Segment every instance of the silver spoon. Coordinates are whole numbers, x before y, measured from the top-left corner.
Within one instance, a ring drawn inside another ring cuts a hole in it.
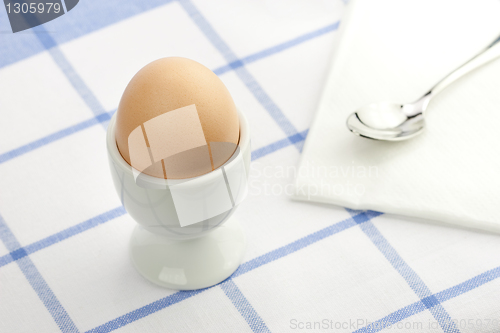
[[[387,102],[375,103],[362,107],[348,117],[346,124],[349,130],[355,134],[364,137],[377,140],[394,141],[406,140],[414,137],[422,132],[425,127],[424,113],[431,99],[453,82],[469,72],[483,65],[500,56],[500,35],[496,40],[468,61],[441,80],[423,96],[413,103],[402,104]]]

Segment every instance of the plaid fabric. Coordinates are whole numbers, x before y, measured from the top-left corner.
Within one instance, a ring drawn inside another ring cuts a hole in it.
[[[344,4],[340,1],[195,1],[191,0],[138,2],[89,0],[80,2],[70,13],[30,31],[11,35],[5,11],[0,10],[0,332],[291,332],[301,331],[500,332],[500,244],[498,236],[364,211],[353,211],[332,206],[294,202],[290,198],[297,164],[333,49]],[[250,122],[253,148],[249,195],[235,213],[247,235],[248,247],[244,263],[228,280],[204,290],[178,292],[154,286],[136,273],[128,258],[128,240],[135,223],[124,211],[114,190],[108,170],[105,147],[105,129],[131,76],[148,62],[163,56],[191,57],[217,72]]]

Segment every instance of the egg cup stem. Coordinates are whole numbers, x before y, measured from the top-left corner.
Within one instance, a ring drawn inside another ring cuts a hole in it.
[[[228,221],[205,236],[188,240],[173,240],[159,234],[153,234],[139,225],[134,228],[130,243],[130,256],[135,267],[143,277],[152,282],[163,287],[180,290],[187,290],[200,289],[212,286],[228,278],[238,267],[242,261],[246,245],[245,237],[239,224],[233,216]]]

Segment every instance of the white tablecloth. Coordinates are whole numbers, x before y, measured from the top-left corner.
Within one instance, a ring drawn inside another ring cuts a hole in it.
[[[499,236],[371,212],[349,211],[336,206],[292,202],[293,183],[300,152],[320,94],[345,4],[341,1],[146,1],[86,0],[59,18],[29,31],[11,34],[5,11],[0,12],[0,332],[273,332],[322,331],[479,332],[500,331],[500,243]],[[127,254],[128,239],[135,223],[123,210],[112,184],[105,153],[105,127],[132,75],[150,60],[173,55],[193,58],[215,71],[226,84],[240,109],[246,113],[252,128],[253,161],[249,195],[235,213],[247,235],[248,247],[243,265],[229,280],[206,290],[187,292],[163,289],[146,281],[133,269]]]

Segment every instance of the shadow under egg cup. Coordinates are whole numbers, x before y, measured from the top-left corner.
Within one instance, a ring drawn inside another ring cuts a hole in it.
[[[201,176],[182,180],[171,180],[158,178],[142,174],[137,178],[138,171],[132,168],[123,158],[118,150],[115,137],[116,114],[112,117],[107,130],[107,149],[111,173],[115,188],[125,209],[138,224],[132,234],[130,244],[131,260],[138,271],[147,279],[156,284],[169,288],[181,290],[189,290],[205,288],[216,284],[228,278],[239,266],[242,261],[246,245],[245,237],[238,223],[231,215],[247,193],[247,184],[251,155],[249,125],[244,115],[238,111],[240,126],[240,139],[236,150],[231,158],[219,168]],[[183,225],[187,219],[192,222]]]

